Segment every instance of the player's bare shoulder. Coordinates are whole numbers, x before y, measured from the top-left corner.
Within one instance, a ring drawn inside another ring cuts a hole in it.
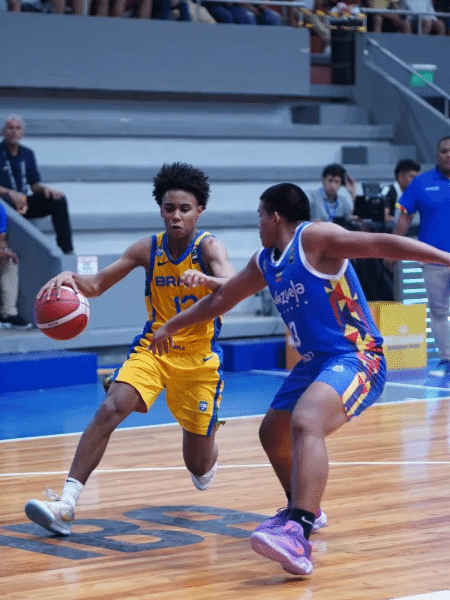
[[[226,252],[225,246],[218,238],[211,234],[206,236],[202,241],[202,251],[211,253],[212,254],[219,252]]]
[[[221,257],[227,257],[227,251],[225,246],[222,242],[212,235],[209,235],[202,240],[201,246],[202,258],[207,265],[211,260],[215,260]]]
[[[345,231],[343,228],[336,224],[329,222],[323,222],[321,221],[312,223],[303,229],[301,236],[301,242],[303,249],[306,253],[310,252],[315,253],[319,252],[328,246],[341,231]]]

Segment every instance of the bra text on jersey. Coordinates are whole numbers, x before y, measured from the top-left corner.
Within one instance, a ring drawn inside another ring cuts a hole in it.
[[[181,285],[180,281],[180,277],[168,276],[156,276],[155,279],[155,283],[157,287],[178,287]]]

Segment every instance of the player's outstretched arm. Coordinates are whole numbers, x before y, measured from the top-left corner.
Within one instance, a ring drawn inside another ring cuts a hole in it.
[[[103,269],[94,275],[82,275],[68,271],[64,271],[51,279],[40,289],[37,295],[38,299],[44,296],[49,297],[53,289],[56,289],[58,298],[62,286],[69,286],[77,292],[80,292],[87,297],[94,297],[99,296],[126,276],[130,271],[139,266],[147,267],[150,253],[150,239],[145,238],[136,242],[129,247],[118,260]]]
[[[338,260],[360,258],[380,258],[394,260],[409,260],[427,263],[437,263],[450,266],[450,253],[438,249],[423,242],[403,236],[386,233],[372,233],[348,231],[337,225],[330,223],[313,224],[305,230],[302,240],[305,252],[318,255],[329,260]]]
[[[161,355],[168,352],[172,342],[172,338],[179,330],[202,322],[209,321],[227,312],[244,299],[262,290],[266,285],[265,279],[257,265],[255,255],[243,270],[235,275],[215,291],[176,315],[170,319],[153,334],[152,341],[148,348],[154,354]]]

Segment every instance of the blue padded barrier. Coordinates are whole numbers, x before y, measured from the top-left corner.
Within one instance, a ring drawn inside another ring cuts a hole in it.
[[[233,372],[246,371],[254,369],[285,369],[285,337],[272,337],[263,339],[258,338],[219,341],[224,353],[224,370]]]
[[[97,364],[98,356],[94,353],[69,351],[39,351],[41,352],[20,353],[0,354],[0,393],[44,389],[97,382]]]

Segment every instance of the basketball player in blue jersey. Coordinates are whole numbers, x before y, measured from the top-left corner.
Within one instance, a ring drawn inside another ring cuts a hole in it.
[[[311,223],[308,199],[300,188],[288,182],[268,188],[262,195],[259,207],[259,228],[263,248],[253,256],[248,265],[215,292],[165,323],[153,336],[150,350],[158,355],[171,352],[177,331],[228,311],[242,300],[268,286],[275,303],[291,334],[301,358],[277,393],[260,427],[260,439],[288,499],[288,508],[260,524],[251,536],[252,549],[268,558],[280,562],[285,571],[298,575],[309,575],[312,571],[310,534],[315,525],[328,476],[328,461],[325,438],[372,404],[380,395],[384,387],[386,367],[382,349],[382,338],[373,321],[367,302],[349,259],[376,257],[399,260],[405,259],[450,265],[450,254],[420,242],[394,235],[348,231],[333,223]],[[189,273],[185,280],[189,286]]]
[[[222,352],[216,341],[221,325],[220,316],[186,329],[173,338],[173,351],[170,356],[156,356],[147,350],[155,331],[171,317],[216,289],[234,274],[224,246],[210,233],[197,231],[197,222],[206,206],[209,195],[209,185],[204,174],[190,165],[176,163],[163,166],[155,178],[153,193],[165,224],[165,231],[133,243],[118,260],[93,276],[64,272],[53,278],[40,289],[38,297],[49,295],[52,289],[67,285],[89,297],[99,296],[137,267],[143,267],[146,273],[145,296],[148,318],[142,333],[133,340],[127,359],[117,373],[107,392],[107,396],[81,437],[61,497],[50,491],[49,501],[31,500],[25,506],[25,513],[31,520],[56,534],[69,535],[74,517],[74,509],[84,485],[101,460],[113,431],[133,411],[146,413],[165,387],[167,405],[183,430],[183,457],[194,484],[200,491],[209,488],[216,471],[218,450],[214,440],[223,386],[222,373]],[[189,290],[184,286],[181,276],[185,271],[196,288]]]

